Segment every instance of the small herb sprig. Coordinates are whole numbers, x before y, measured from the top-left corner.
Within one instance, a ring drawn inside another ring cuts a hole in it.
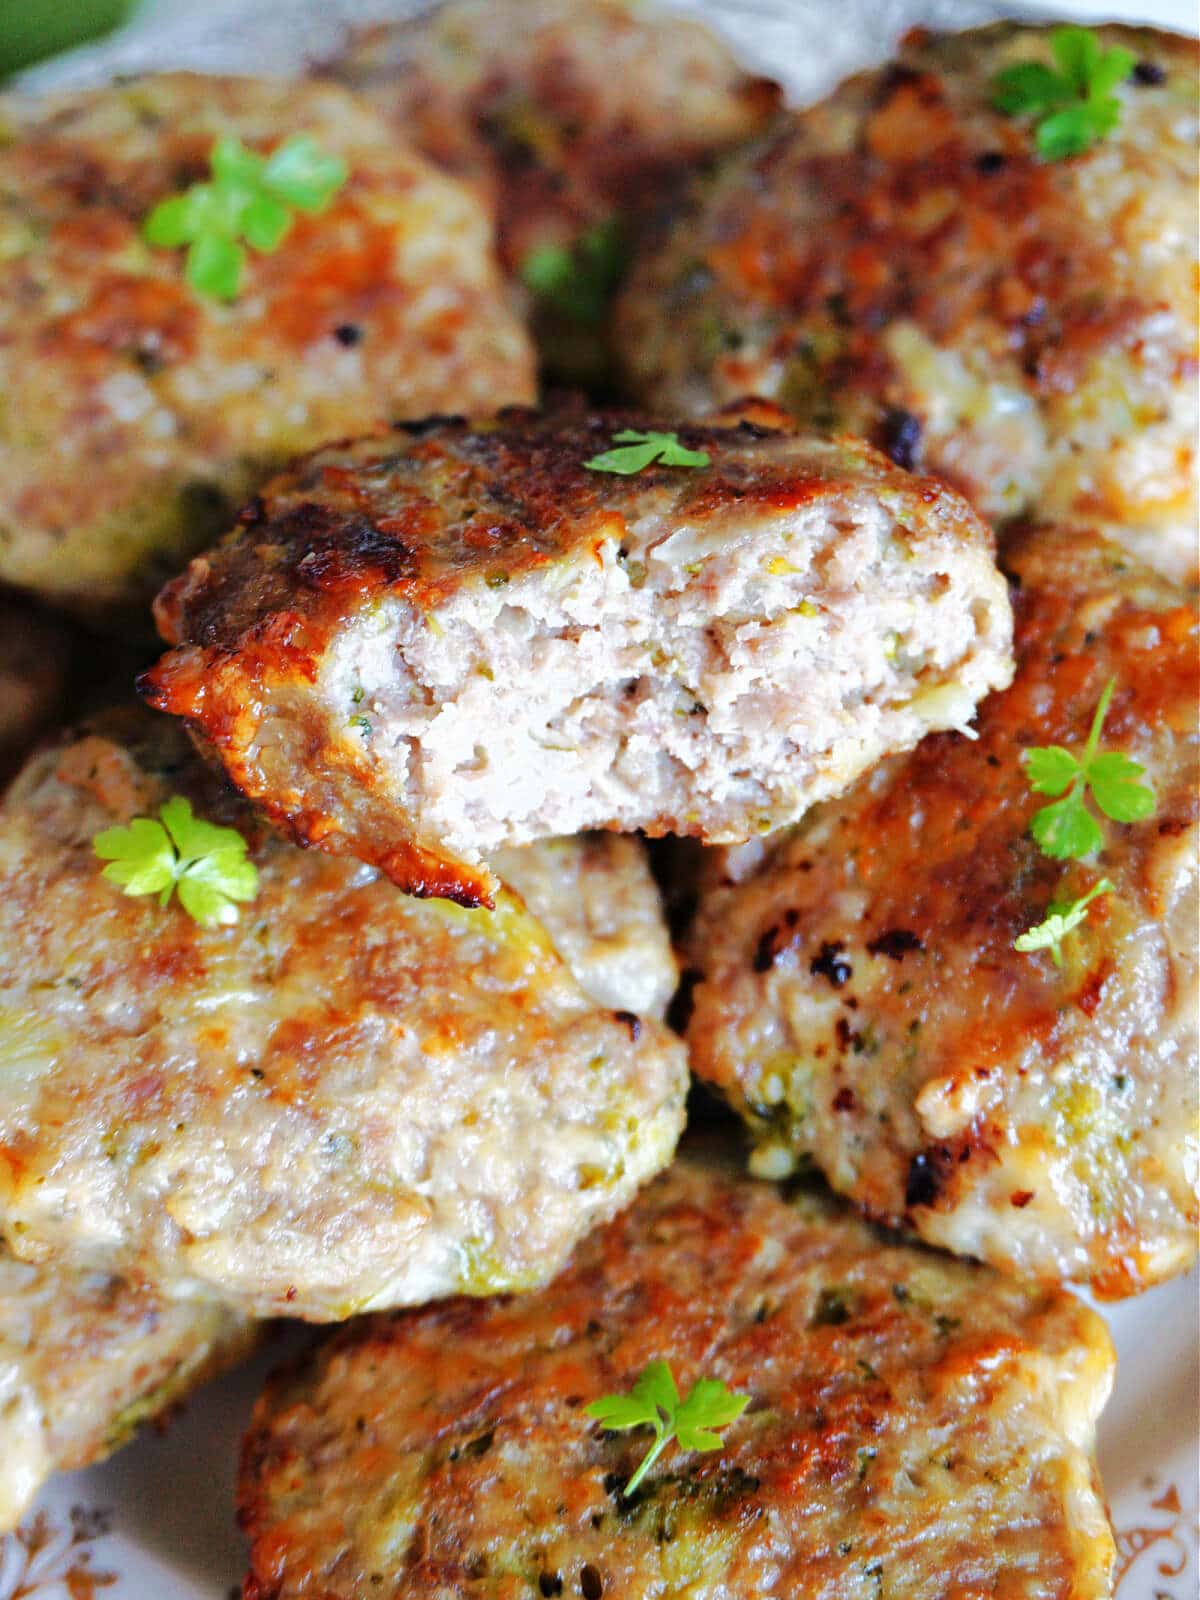
[[[267,157],[249,150],[233,135],[216,141],[210,156],[212,178],[160,202],[143,222],[142,235],[151,246],[170,250],[187,246],[186,279],[198,293],[217,300],[232,301],[240,290],[248,246],[261,253],[273,253],[292,229],[295,212],[318,213],[326,208],[349,174],[342,159],[324,152],[313,138],[300,134],[286,141]]]
[[[1109,879],[1103,878],[1087,893],[1071,902],[1052,902],[1043,921],[1019,936],[1014,942],[1014,949],[1024,954],[1048,948],[1054,964],[1061,969],[1064,964],[1062,942],[1069,933],[1086,921],[1090,904],[1101,895],[1113,892],[1114,886]]]
[[[998,73],[993,81],[992,105],[1009,116],[1030,115],[1035,121],[1035,144],[1040,155],[1049,162],[1081,154],[1115,129],[1120,119],[1121,103],[1113,92],[1117,85],[1129,77],[1135,66],[1135,56],[1119,46],[1105,51],[1094,30],[1066,25],[1051,31],[1050,46],[1058,69],[1037,61],[1020,61]]]
[[[698,1378],[682,1401],[668,1362],[658,1359],[647,1364],[628,1395],[608,1395],[586,1406],[586,1414],[614,1432],[648,1425],[654,1429],[656,1439],[622,1491],[627,1498],[633,1494],[674,1438],[683,1450],[709,1452],[723,1446],[718,1431],[736,1420],[748,1405],[750,1396],[732,1393],[721,1380]]]
[[[104,868],[102,877],[120,886],[126,896],[160,895],[160,905],[165,908],[176,889],[184,910],[202,927],[229,926],[238,920],[237,902],[252,901],[258,890],[258,869],[247,858],[247,842],[236,829],[219,826],[195,817],[189,800],[175,795],[160,806],[159,819],[143,818],[99,832],[92,841],[95,855],[111,864]]]
[[[1030,831],[1043,852],[1054,859],[1081,859],[1097,850],[1103,842],[1100,826],[1085,804],[1089,790],[1099,810],[1111,820],[1126,823],[1147,819],[1155,809],[1155,795],[1149,787],[1138,782],[1146,770],[1139,763],[1118,752],[1098,753],[1099,739],[1115,687],[1115,678],[1110,678],[1102,691],[1082,757],[1077,757],[1061,746],[1037,747],[1024,752],[1029,782],[1035,793],[1063,797],[1037,811],[1031,820]]]
[[[522,281],[549,310],[568,321],[586,327],[597,327],[602,323],[629,261],[629,245],[625,230],[616,219],[606,219],[587,228],[571,246],[547,245],[535,248],[525,257],[520,269]]]
[[[700,468],[711,464],[707,452],[692,450],[681,444],[676,433],[626,429],[614,434],[612,444],[621,448],[612,448],[588,460],[584,465],[588,470],[633,476],[655,462],[667,467]]]
[[[1109,678],[1100,696],[1082,756],[1077,757],[1062,746],[1034,747],[1024,754],[1030,786],[1035,792],[1058,798],[1034,814],[1029,831],[1045,855],[1057,860],[1081,860],[1098,849],[1104,841],[1100,826],[1085,803],[1089,791],[1102,814],[1117,822],[1136,822],[1153,815],[1156,802],[1152,788],[1138,781],[1146,771],[1142,765],[1119,752],[1099,752],[1098,745],[1117,680]],[[1024,954],[1047,948],[1056,966],[1063,967],[1062,940],[1085,921],[1092,901],[1115,890],[1111,881],[1104,877],[1085,894],[1072,901],[1051,902],[1044,920],[1017,937],[1012,948]]]

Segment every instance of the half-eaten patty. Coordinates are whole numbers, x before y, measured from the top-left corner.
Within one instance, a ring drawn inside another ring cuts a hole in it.
[[[927,731],[966,724],[983,693],[1009,680],[1010,612],[987,530],[955,493],[902,472],[859,441],[801,439],[774,409],[679,431],[693,465],[651,464],[630,475],[590,467],[631,433],[668,437],[660,425],[628,414],[508,414],[491,426],[442,421],[316,452],[269,485],[231,536],[165,589],[156,607],[161,634],[176,647],[142,681],[150,702],[184,717],[220,757],[235,784],[293,837],[375,863],[410,892],[488,904],[496,883],[485,860],[498,847],[596,827],[736,841],[773,831],[844,787],[885,754],[910,747]]]

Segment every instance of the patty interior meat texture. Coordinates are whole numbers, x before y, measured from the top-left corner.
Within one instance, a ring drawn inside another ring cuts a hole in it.
[[[1084,530],[1031,529],[1005,557],[1014,582],[1016,680],[980,706],[974,740],[944,733],[868,775],[844,799],[815,810],[737,885],[704,889],[689,956],[698,976],[688,1034],[693,1070],[728,1094],[754,1130],[756,1171],[776,1175],[808,1160],[874,1217],[912,1226],[931,1242],[1021,1273],[1088,1281],[1102,1296],[1128,1296],[1187,1268],[1197,1247],[1197,979],[1198,645],[1196,606],[1117,547]],[[1141,822],[1113,823],[1091,806],[1104,838],[1099,852],[1079,862],[1051,859],[1030,836],[1030,820],[1051,798],[1032,791],[1022,755],[1032,747],[1059,746],[1080,755],[1107,680],[1116,684],[1098,747],[1143,764],[1156,809]],[[1022,954],[1013,940],[1106,879],[1112,884],[1063,942],[1061,968],[1049,948]]]
[[[1015,1281],[880,1234],[815,1195],[732,1178],[687,1158],[653,1183],[627,1212],[579,1246],[567,1270],[544,1291],[482,1303],[448,1301],[413,1313],[360,1320],[270,1382],[255,1410],[243,1451],[238,1507],[252,1546],[246,1600],[369,1600],[521,1600],[560,1595],[622,1600],[903,1596],[905,1600],[1101,1600],[1109,1595],[1113,1550],[1092,1458],[1094,1422],[1112,1383],[1113,1353],[1100,1318],[1065,1293]],[[667,1360],[682,1395],[700,1378],[717,1379],[750,1401],[711,1454],[671,1446],[631,1497],[622,1491],[654,1438],[649,1429],[609,1432],[585,1415],[587,1402],[629,1389],[650,1360]]]
[[[585,992],[542,925],[508,890],[490,914],[402,896],[374,869],[281,843],[199,762],[178,725],[135,708],[85,725],[30,761],[0,807],[0,1228],[15,1255],[143,1278],[177,1297],[211,1294],[248,1313],[324,1320],[453,1292],[490,1293],[541,1282],[558,1268],[579,1236],[609,1216],[670,1158],[682,1124],[687,1078],[682,1042],[651,1018],[604,1007]],[[190,799],[200,817],[241,831],[258,872],[258,892],[233,926],[203,929],[174,901],[128,897],[103,877],[91,843],[98,831],[156,813],[169,794]],[[610,869],[616,907],[628,883],[633,940],[643,939],[648,880]],[[582,894],[587,845],[554,851],[561,895]],[[604,954],[579,933],[577,910],[557,918],[596,969]],[[617,925],[611,985],[628,957]]]
[[[256,1337],[252,1324],[212,1302],[167,1304],[151,1290],[99,1274],[19,1263],[0,1247],[0,1535],[15,1528],[51,1472],[81,1469],[124,1445],[143,1422],[165,1416],[188,1392],[244,1354]]]
[[[688,199],[640,252],[617,310],[616,342],[636,397],[653,408],[696,414],[748,392],[778,400],[806,426],[847,429],[874,439],[898,461],[954,482],[994,522],[1019,516],[1110,525],[1113,537],[1173,579],[1196,576],[1197,250],[1200,222],[1195,163],[1200,54],[1196,41],[1151,29],[1097,28],[1101,49],[1126,48],[1144,69],[1116,88],[1119,123],[1080,156],[1047,162],[1035,147],[1035,117],[1006,117],[992,106],[994,75],[1018,62],[1052,63],[1049,29],[1005,23],[961,34],[910,34],[894,62],[848,80],[817,106],[780,121],[764,140],[697,180]]]
[[[375,862],[408,891],[486,905],[495,883],[484,862],[496,847],[596,827],[740,840],[769,832],[930,729],[965,724],[980,696],[1009,677],[1009,609],[987,531],[959,498],[930,480],[914,480],[858,441],[800,439],[773,407],[753,406],[678,435],[709,466],[651,466],[631,477],[588,469],[621,432],[661,426],[627,413],[510,414],[478,427],[445,420],[318,452],[266,488],[231,536],[165,589],[155,609],[161,634],[176,647],[141,682],[150,703],[184,717],[242,790],[295,838]]]
[[[447,407],[474,415],[535,397],[533,348],[507,301],[488,213],[473,193],[417,156],[372,108],[335,85],[171,73],[51,96],[0,98],[0,457],[0,579],[97,618],[140,621],[153,592],[195,551],[219,533],[248,494],[295,453],[349,432]],[[196,291],[186,279],[186,251],[151,248],[141,230],[157,204],[207,178],[216,140],[235,137],[256,153],[269,153],[293,137],[306,137],[347,166],[348,178],[319,215],[299,214],[275,251],[248,250],[238,297],[227,303]]]

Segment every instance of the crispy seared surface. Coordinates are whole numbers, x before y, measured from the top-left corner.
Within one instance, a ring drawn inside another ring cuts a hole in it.
[[[507,893],[492,914],[406,898],[370,868],[276,841],[195,757],[177,725],[139,710],[86,726],[29,763],[0,810],[0,1227],[15,1254],[144,1277],[176,1295],[209,1292],[259,1316],[282,1312],[320,1320],[450,1292],[486,1293],[540,1281],[555,1271],[580,1235],[613,1213],[670,1156],[682,1122],[686,1074],[681,1043],[654,1021],[601,1007],[582,989],[540,923]],[[260,873],[258,894],[234,927],[204,930],[174,902],[127,898],[103,878],[90,844],[98,829],[153,813],[170,792],[191,797],[199,814],[242,830]]]
[[[1119,127],[1080,158],[1046,164],[1035,153],[1029,119],[1009,119],[990,107],[993,74],[1020,59],[1049,60],[1047,30],[1005,24],[964,34],[910,37],[893,64],[857,77],[698,184],[670,231],[644,252],[619,309],[617,339],[637,393],[649,405],[693,413],[747,392],[777,399],[808,425],[848,428],[960,486],[992,520],[1020,514],[1114,525],[1123,541],[1171,577],[1196,571],[1197,41],[1146,29],[1099,28],[1103,44],[1127,47],[1164,80],[1125,83]]]
[[[0,577],[89,612],[147,600],[166,576],[224,526],[244,496],[292,455],[328,438],[441,408],[474,414],[533,397],[532,348],[505,302],[487,214],[475,196],[401,145],[386,120],[336,86],[170,74],[54,97],[0,102]],[[274,254],[251,253],[239,299],[231,306],[197,295],[183,279],[184,252],[151,249],[141,240],[140,225],[158,201],[206,176],[215,138],[233,134],[260,151],[303,133],[346,160],[351,176],[323,215],[301,218]]]
[[[656,1181],[627,1213],[580,1245],[566,1273],[534,1295],[474,1304],[460,1300],[350,1325],[306,1362],[276,1376],[257,1406],[243,1452],[239,1513],[252,1542],[248,1600],[392,1600],[526,1600],[558,1595],[624,1600],[796,1599],[1097,1600],[1108,1594],[1112,1547],[1091,1459],[1093,1424],[1112,1381],[1112,1353],[1101,1321],[1066,1294],[1015,1282],[880,1235],[818,1198],[732,1178],[686,1159]],[[667,1359],[683,1393],[702,1375],[752,1397],[715,1454],[667,1453],[630,1500],[620,1492],[651,1441],[649,1430],[606,1434],[581,1409],[602,1394],[627,1390],[650,1359]]]
[[[758,420],[686,426],[679,438],[711,457],[704,469],[651,467],[630,478],[585,468],[621,428],[654,426],[628,413],[511,414],[479,427],[438,420],[314,454],[266,487],[231,535],[161,593],[158,628],[174,649],[142,681],[150,703],[181,716],[215,750],[235,784],[296,838],[374,861],[409,891],[480,903],[492,887],[481,857],[501,844],[602,826],[735,839],[779,825],[820,795],[838,791],[882,753],[913,743],[927,727],[956,725],[1008,670],[1007,600],[991,560],[989,535],[960,499],[930,480],[913,479],[858,442],[799,439],[763,406]]]
[[[255,1339],[252,1325],[209,1301],[173,1305],[152,1292],[104,1275],[18,1263],[0,1246],[0,1534],[15,1527],[45,1478],[55,1471],[76,1469],[100,1459],[127,1442],[140,1424],[164,1414],[196,1386],[242,1354]]]
[[[742,885],[709,892],[691,944],[701,974],[689,1035],[694,1070],[730,1094],[756,1131],[759,1170],[776,1172],[810,1156],[835,1186],[878,1217],[905,1221],[929,1240],[1020,1272],[1084,1280],[1109,1297],[1133,1293],[1188,1266],[1196,1251],[1197,632],[1195,608],[1117,548],[1083,532],[1030,533],[1009,552],[1015,587],[1017,680],[979,708],[977,741],[942,734],[868,776],[842,801],[815,811]],[[1046,799],[1029,790],[1020,753],[1034,744],[1081,750],[1107,678],[1117,683],[1100,746],[1143,762],[1158,800],[1155,815],[1136,825],[1103,821],[1104,849],[1092,860],[1062,863],[1042,855],[1026,828]],[[1065,964],[1012,950],[1015,937],[1044,918],[1051,901],[1073,901],[1105,875],[1116,885],[1063,944]]]
[[[549,244],[569,246],[588,225],[650,209],[687,167],[758,132],[778,101],[778,86],[743,73],[722,43],[692,18],[634,7],[628,0],[450,0],[411,20],[363,28],[327,70],[374,102],[429,159],[480,186],[496,210],[502,258],[515,271],[532,249]]]

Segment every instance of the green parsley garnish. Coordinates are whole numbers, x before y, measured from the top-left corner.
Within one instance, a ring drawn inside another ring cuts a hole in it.
[[[523,282],[547,308],[571,322],[590,327],[601,325],[629,261],[629,245],[625,229],[617,219],[606,219],[586,229],[571,247],[548,245],[533,249],[523,260],[520,271]]]
[[[1086,920],[1090,903],[1101,895],[1112,892],[1115,886],[1104,877],[1085,895],[1072,902],[1052,902],[1043,921],[1016,938],[1013,948],[1022,954],[1049,948],[1054,963],[1059,968],[1063,967],[1062,940]]]
[[[584,464],[587,469],[623,475],[634,475],[656,461],[667,467],[700,468],[711,464],[707,452],[691,450],[681,444],[676,433],[669,433],[626,429],[615,434],[612,443],[618,446],[592,458]]]
[[[1106,683],[1094,716],[1084,753],[1079,759],[1061,746],[1031,748],[1024,753],[1029,780],[1035,793],[1064,797],[1039,810],[1031,819],[1030,831],[1044,853],[1056,859],[1082,859],[1102,846],[1101,828],[1084,804],[1089,788],[1100,811],[1111,820],[1126,823],[1144,820],[1156,809],[1153,790],[1137,782],[1146,769],[1120,752],[1097,754],[1097,745],[1115,686],[1115,677]]]
[[[723,1445],[717,1431],[737,1419],[749,1403],[749,1396],[731,1393],[721,1380],[698,1379],[682,1402],[668,1363],[660,1359],[648,1363],[628,1395],[608,1395],[586,1406],[586,1413],[607,1428],[616,1431],[651,1425],[657,1438],[622,1491],[627,1498],[633,1494],[673,1438],[687,1451],[714,1451]]]
[[[993,81],[993,106],[1010,116],[1031,115],[1036,121],[1035,144],[1040,155],[1049,162],[1084,153],[1095,141],[1111,133],[1120,120],[1121,104],[1112,90],[1132,73],[1136,60],[1130,52],[1118,47],[1105,51],[1093,30],[1067,25],[1053,30],[1049,39],[1058,70],[1037,61],[1019,62],[999,73]]]
[[[236,829],[214,825],[194,816],[191,802],[175,795],[161,806],[158,820],[137,817],[128,825],[103,830],[92,839],[95,855],[109,863],[102,876],[119,885],[127,896],[158,894],[164,908],[177,888],[181,905],[196,922],[206,927],[230,925],[239,919],[235,902],[252,901],[258,889],[258,871],[246,857],[247,843]]]
[[[247,149],[235,136],[224,136],[215,143],[210,157],[212,179],[160,202],[146,218],[142,230],[144,239],[155,248],[175,249],[187,246],[186,279],[198,293],[220,300],[233,300],[239,291],[246,258],[244,244],[263,254],[276,250],[293,226],[295,211],[317,213],[324,210],[349,174],[341,158],[324,153],[313,138],[298,134],[265,157]]]

